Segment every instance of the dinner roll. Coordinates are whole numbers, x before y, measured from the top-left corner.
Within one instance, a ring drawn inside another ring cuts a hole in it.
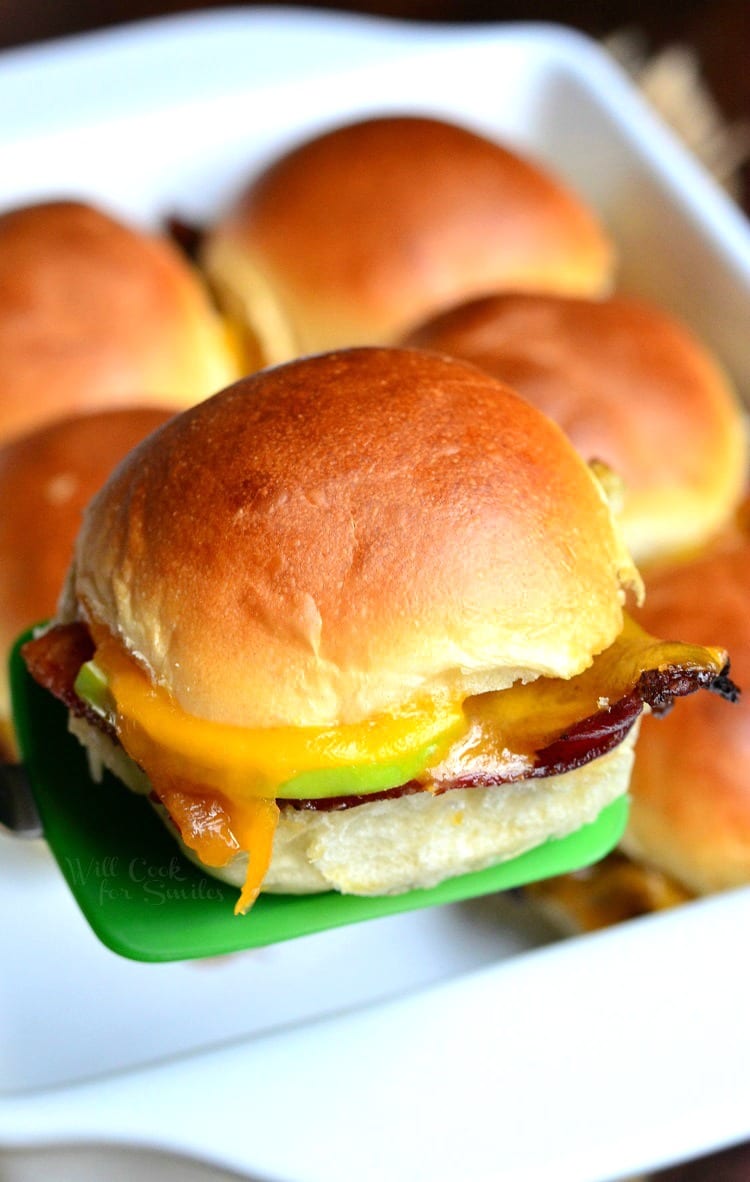
[[[6,444],[0,451],[0,648],[4,662],[16,637],[28,627],[53,615],[69,564],[84,507],[122,457],[145,436],[170,417],[170,411],[153,407],[134,407],[86,414],[55,421]],[[7,678],[4,666],[0,681],[0,757],[9,758],[14,754]]]
[[[465,128],[433,118],[388,116],[368,119],[329,130],[297,146],[256,175],[209,230],[202,258],[220,300],[255,341],[258,365],[345,345],[392,344],[413,324],[453,302],[493,290],[514,288],[598,295],[611,287],[614,250],[603,228],[582,200],[538,165],[519,154]]]
[[[561,425],[584,458],[606,463],[622,482],[622,524],[629,549],[640,563],[700,545],[728,520],[740,499],[747,475],[747,435],[745,415],[726,375],[710,352],[671,314],[645,301],[619,296],[599,301],[555,295],[498,294],[457,306],[407,335],[406,343],[470,360],[509,385]]]
[[[657,867],[697,895],[750,882],[750,580],[750,535],[746,514],[738,526],[701,554],[682,564],[654,571],[648,581],[646,601],[641,613],[643,625],[656,634],[687,634],[703,643],[720,636],[730,651],[733,677],[746,693],[731,707],[707,694],[696,695],[666,719],[645,719],[632,784],[633,797],[630,821],[622,847],[635,859]]]
[[[182,406],[198,401],[240,375],[240,352],[213,308],[197,274],[169,241],[129,227],[103,212],[80,202],[58,201],[17,208],[0,215],[0,440],[6,440],[68,413],[128,403]]]

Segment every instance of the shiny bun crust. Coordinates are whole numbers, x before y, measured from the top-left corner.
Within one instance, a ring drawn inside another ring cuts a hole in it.
[[[640,585],[600,488],[558,428],[497,382],[468,365],[417,351],[362,349],[314,357],[254,375],[171,421],[128,458],[90,506],[81,532],[64,613],[79,613],[108,627],[191,714],[244,726],[338,724],[399,708],[421,696],[461,695],[505,687],[520,676],[573,676],[620,633],[623,585]]]
[[[627,545],[638,563],[702,543],[727,521],[740,499],[747,473],[747,432],[744,414],[728,380],[708,351],[674,317],[647,303],[619,296],[601,301],[565,297],[509,294],[494,296],[459,306],[423,325],[407,337],[407,344],[436,350],[468,360],[502,380],[560,424],[583,457],[606,462],[623,482],[622,522]]]
[[[750,589],[750,535],[746,534],[684,564],[651,575],[641,622],[658,635],[683,635],[700,644],[721,639],[731,653],[732,677],[745,692],[738,703],[730,705],[706,693],[694,694],[667,718],[644,720],[633,774],[631,815],[623,847],[635,859],[655,866],[698,895],[750,882],[750,613],[747,608]]]
[[[171,412],[154,407],[138,407],[87,414],[59,420],[0,447],[0,647],[4,659],[18,635],[28,627],[54,614],[69,565],[85,506],[127,452],[170,417]],[[0,726],[5,719],[8,734],[10,709],[7,683],[4,672],[0,681]]]
[[[611,288],[613,248],[591,211],[579,199],[537,165],[463,127],[429,118],[381,117],[346,125],[315,137],[274,162],[248,185],[209,233],[203,261],[221,300],[256,336],[260,358],[267,364],[302,354],[351,345],[393,344],[410,326],[451,303],[494,290],[516,288],[598,295]]]
[[[168,240],[140,233],[90,206],[73,202],[57,202],[19,208],[0,216],[0,437],[5,440],[67,413],[126,403],[185,406],[214,392],[240,375],[239,359],[197,275]]]
[[[623,742],[608,754],[563,775],[495,787],[451,790],[435,797],[428,792],[362,804],[344,811],[316,812],[283,807],[274,840],[272,861],[262,887],[266,893],[303,894],[334,889],[348,894],[381,895],[434,886],[448,876],[475,871],[516,856],[550,838],[563,837],[596,819],[604,807],[626,792],[632,765],[637,724]],[[154,801],[149,781],[118,745],[82,719],[71,718],[70,728],[86,748],[94,777],[99,780],[103,766],[110,769],[134,791],[147,795],[186,855],[205,872],[241,888],[247,869],[247,854],[238,854],[226,867],[205,866],[181,840],[165,810]]]

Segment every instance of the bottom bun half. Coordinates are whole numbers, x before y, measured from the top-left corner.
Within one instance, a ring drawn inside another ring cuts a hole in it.
[[[628,789],[638,724],[621,744],[610,753],[566,774],[496,786],[455,789],[436,796],[426,792],[367,803],[338,811],[306,811],[283,806],[274,841],[273,858],[261,890],[281,894],[306,894],[331,890],[358,895],[386,895],[435,886],[446,878],[478,870],[518,856],[552,838],[564,837],[597,818],[604,808]],[[116,744],[84,720],[71,717],[70,728],[88,752],[92,775],[98,780],[106,767],[136,793],[151,794],[151,785],[143,773]],[[246,878],[247,854],[240,854],[223,867],[207,867],[182,843],[165,810],[152,801],[186,856],[209,874],[240,889]]]

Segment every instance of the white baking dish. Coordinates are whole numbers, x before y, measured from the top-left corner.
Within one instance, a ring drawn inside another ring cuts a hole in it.
[[[750,1135],[750,1024],[746,1016],[750,892],[740,891],[597,936],[558,943],[507,900],[491,900],[383,920],[208,964],[149,966],[119,960],[95,943],[43,849],[0,841],[0,1146],[18,1147],[77,1141],[160,1146],[288,1182],[459,1177],[597,1181]],[[354,114],[392,109],[443,113],[501,137],[550,164],[599,207],[621,248],[623,286],[650,295],[685,316],[714,347],[749,398],[750,234],[741,216],[659,125],[601,50],[572,32],[544,26],[439,28],[284,9],[198,14],[12,53],[0,57],[0,205],[56,195],[83,195],[137,219],[204,218],[261,162],[303,133]],[[0,1167],[12,1178],[23,1156],[0,1154]]]

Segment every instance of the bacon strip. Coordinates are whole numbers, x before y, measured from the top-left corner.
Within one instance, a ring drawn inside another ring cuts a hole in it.
[[[536,754],[533,766],[525,772],[523,779],[536,779],[564,773],[584,765],[607,753],[624,740],[642,710],[643,702],[636,691],[622,698],[610,708],[583,720]],[[426,786],[415,780],[402,786],[381,792],[358,796],[345,796],[305,800],[285,800],[279,803],[296,809],[320,811],[337,811],[379,799],[390,799],[424,790]],[[518,777],[499,769],[496,773],[488,772],[474,773],[441,783],[435,794],[460,788],[489,787],[514,782]]]
[[[75,680],[82,665],[94,657],[95,645],[87,626],[80,621],[68,624],[54,626],[22,647],[21,654],[33,679],[66,705],[75,716],[84,718],[90,723],[107,733],[111,738],[116,739],[114,728],[86,702],[77,695],[74,688]]]
[[[643,672],[633,690],[610,706],[577,723],[536,754],[533,765],[525,774],[525,778],[541,778],[573,770],[609,752],[625,739],[646,702],[657,715],[667,713],[676,698],[706,688],[730,701],[737,701],[740,692],[729,677],[728,664],[718,676],[705,668],[675,665]],[[94,655],[94,643],[85,624],[76,622],[55,626],[23,646],[22,654],[32,677],[63,702],[74,714],[83,717],[117,741],[113,728],[74,692],[74,683],[81,665]],[[336,811],[379,800],[393,799],[425,790],[425,784],[412,780],[400,786],[375,793],[310,799],[279,799],[278,806],[299,810]],[[515,777],[501,769],[496,773],[484,772],[441,783],[439,791],[481,786],[486,787],[511,782]]]
[[[63,625],[57,625],[28,642],[21,648],[21,654],[33,679],[62,701],[75,713],[83,704],[74,691],[74,682],[82,665],[94,657],[95,645],[88,629],[82,622]]]
[[[675,699],[705,688],[733,702],[739,698],[739,691],[729,677],[728,664],[717,677],[707,669],[675,666],[642,672],[635,689],[608,708],[582,720],[536,754],[533,767],[527,771],[524,778],[532,779],[561,774],[576,769],[609,752],[624,740],[640,714],[644,704],[648,704],[655,714],[663,715],[671,709]],[[402,786],[372,794],[299,800],[287,799],[278,802],[281,806],[298,810],[323,811],[338,811],[377,800],[391,799],[425,790],[425,786],[416,780]],[[459,788],[489,787],[511,782],[516,777],[499,772],[467,775],[440,785],[438,793]]]
[[[647,670],[642,673],[636,689],[642,701],[648,703],[655,715],[664,716],[673,706],[675,698],[688,695],[700,689],[706,689],[717,694],[727,701],[738,702],[741,693],[729,676],[730,668],[728,662],[717,677],[705,668],[686,668],[678,666],[672,666],[668,668]]]

